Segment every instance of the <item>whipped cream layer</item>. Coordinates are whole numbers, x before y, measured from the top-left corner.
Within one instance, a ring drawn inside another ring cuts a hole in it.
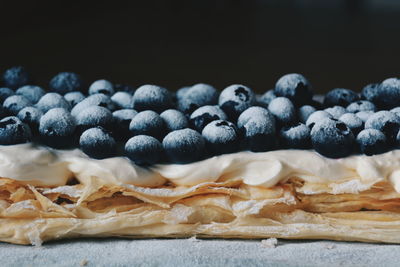
[[[167,181],[183,186],[191,186],[206,182],[214,182],[240,179],[247,185],[266,187],[271,187],[290,178],[295,177],[302,179],[305,183],[301,190],[307,194],[311,194],[327,192],[335,194],[342,193],[355,193],[368,189],[375,183],[386,180],[392,183],[397,192],[400,192],[400,150],[395,150],[379,155],[372,156],[356,155],[340,159],[328,159],[311,150],[281,150],[266,152],[241,152],[217,156],[190,164],[160,164],[147,168],[139,167],[125,157],[115,157],[101,160],[91,159],[78,149],[70,150],[58,150],[31,144],[23,144],[8,146],[0,146],[0,176],[30,183],[39,186],[64,186],[71,177],[76,177],[81,183],[86,184],[96,182],[104,184],[130,184],[147,187],[154,187],[162,185]]]

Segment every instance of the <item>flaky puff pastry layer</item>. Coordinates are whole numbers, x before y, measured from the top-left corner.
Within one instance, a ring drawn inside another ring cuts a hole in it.
[[[190,187],[165,186],[161,188],[146,188],[129,185],[107,185],[94,181],[89,185],[78,184],[49,188],[36,187],[9,179],[0,178],[0,241],[18,244],[40,244],[45,241],[65,238],[88,237],[109,237],[113,236],[137,238],[158,237],[189,237],[195,235],[200,237],[219,238],[263,238],[272,237],[292,239],[326,239],[352,241],[400,243],[400,194],[394,191],[391,185],[386,183],[377,184],[369,190],[355,194],[324,194],[304,195],[301,189],[304,185],[295,178],[269,189],[246,185],[239,181],[231,181],[223,183],[205,183]]]

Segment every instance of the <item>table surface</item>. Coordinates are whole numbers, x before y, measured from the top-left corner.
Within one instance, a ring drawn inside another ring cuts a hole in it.
[[[68,240],[46,243],[39,247],[15,245],[0,243],[1,266],[133,266],[247,266],[364,266],[399,266],[400,245],[384,244],[375,244],[348,242],[316,241],[297,241],[279,240],[276,248],[264,246],[261,240],[211,240],[190,238],[192,239],[148,239],[144,240],[112,239],[86,239]]]

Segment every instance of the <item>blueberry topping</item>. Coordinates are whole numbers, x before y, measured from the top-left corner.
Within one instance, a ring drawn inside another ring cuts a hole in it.
[[[273,89],[269,90],[258,98],[257,97],[257,101],[258,105],[263,107],[267,108],[270,102],[277,97],[275,94]]]
[[[259,116],[264,118],[270,121],[269,123],[273,126],[275,132],[275,119],[273,115],[266,109],[262,107],[254,106],[247,109],[241,113],[238,119],[237,124],[238,127],[241,128],[251,119]]]
[[[219,93],[215,88],[207,84],[200,83],[195,85],[186,90],[182,97],[178,98],[178,109],[185,113],[189,114],[200,107],[207,105],[216,105],[218,101],[218,97]]]
[[[81,133],[86,130],[90,128],[95,128],[93,127],[99,126],[109,130],[111,130],[113,125],[113,116],[111,112],[107,109],[103,107],[99,106],[91,106],[89,107],[88,107],[78,114],[75,118],[78,132]]]
[[[4,111],[11,115],[17,115],[19,111],[25,107],[30,106],[33,104],[25,97],[20,95],[15,95],[8,97],[3,103],[3,105]]]
[[[372,114],[373,116],[374,112],[372,111],[359,111],[361,112],[357,112],[356,115],[358,117],[365,123]]]
[[[70,110],[70,106],[68,102],[65,100],[63,96],[57,93],[48,93],[41,97],[40,100],[36,103],[36,107],[40,109],[43,113],[45,113],[49,110],[55,108],[63,108],[67,110]]]
[[[89,95],[100,93],[110,96],[114,94],[114,88],[112,83],[106,80],[102,79],[103,80],[98,80],[92,83],[90,86],[88,91]]]
[[[301,106],[307,104],[311,101],[313,94],[310,83],[308,81],[303,75],[295,73],[287,74],[281,77],[277,82],[274,89],[275,95],[281,97],[285,97],[289,99],[298,106]]]
[[[242,112],[254,104],[256,100],[255,95],[251,89],[245,86],[236,84],[228,87],[223,90],[220,95],[218,103],[222,110],[223,110],[230,120],[235,121]]]
[[[389,111],[395,114],[400,117],[400,107],[397,107],[392,109]]]
[[[220,154],[231,153],[236,152],[239,147],[239,141],[238,130],[234,124],[225,120],[215,120],[206,125],[202,132],[202,136],[204,137],[208,151],[216,155]]]
[[[400,101],[400,79],[394,78],[390,78],[385,80],[380,84],[380,85],[377,90],[377,97],[372,101],[378,108],[383,109],[391,109],[399,105]]]
[[[389,111],[378,111],[369,117],[368,119],[365,123],[365,127],[366,129],[370,128],[379,130],[385,134],[390,144],[394,142],[397,134],[399,132],[400,126],[400,117],[399,117],[395,114]]]
[[[30,102],[34,104],[38,102],[45,93],[45,92],[41,87],[37,86],[30,85],[26,85],[24,86],[19,88],[16,92],[17,95],[21,95],[26,97]]]
[[[135,116],[137,115],[137,111],[132,109],[121,109],[123,110],[118,110],[113,112],[112,115],[113,115],[114,125],[113,129],[114,135],[118,140],[126,140],[126,138],[130,137],[131,133],[130,134],[129,127],[130,123]]]
[[[332,106],[334,107],[330,107],[323,110],[325,111],[332,115],[333,118],[338,119],[339,119],[339,117],[346,113],[346,109],[344,107],[340,106]]]
[[[325,111],[319,110],[311,114],[308,118],[306,122],[306,124],[311,130],[315,124],[316,123],[324,118],[333,118],[331,114]]]
[[[297,149],[308,149],[311,147],[310,130],[305,124],[301,123],[299,123],[299,124],[282,128],[280,132],[280,139],[283,146],[283,147]]]
[[[317,152],[324,156],[331,158],[338,158],[345,157],[351,154],[353,151],[355,139],[353,134],[349,127],[347,127],[344,123],[332,118],[325,118],[315,123],[315,124],[311,131],[311,139],[313,147]]]
[[[227,120],[227,116],[223,110],[218,106],[214,106],[208,105],[209,106],[204,106],[199,108],[192,113],[190,117],[190,123],[197,131],[201,132],[206,125],[212,121],[217,120]]]
[[[175,102],[180,102],[183,98],[188,90],[192,87],[189,86],[184,86],[186,87],[183,87],[177,90],[173,97]]]
[[[3,88],[0,88],[0,104],[4,104],[3,103],[7,97],[8,98],[10,96],[14,95],[14,91],[9,88],[5,87],[1,87]]]
[[[79,75],[75,73],[69,72],[61,72],[52,78],[49,84],[51,90],[60,94],[63,94],[74,91],[81,91],[81,90],[83,86],[82,81]]]
[[[31,140],[32,136],[30,129],[26,124],[20,121],[21,120],[16,117],[12,116],[10,117],[6,117],[1,120],[0,121],[0,145],[10,145],[24,143],[28,142]]]
[[[173,109],[168,109],[160,114],[160,116],[163,120],[167,130],[169,131],[173,131],[181,129],[188,128],[189,124],[187,119],[185,115],[181,112],[177,110]]]
[[[30,126],[31,130],[35,133],[39,130],[38,129],[41,116],[42,118],[43,113],[38,108],[34,107],[26,107],[19,111],[19,112],[17,116],[20,120]]]
[[[133,95],[135,91],[135,88],[129,85],[123,84],[115,84],[114,88],[116,92],[117,91],[121,91],[129,93],[131,95]]]
[[[65,100],[69,103],[70,107],[73,107],[79,103],[86,98],[85,97],[82,92],[77,91],[73,91],[73,92],[66,93],[64,96]]]
[[[316,111],[315,107],[308,105],[304,105],[298,109],[298,115],[300,122],[305,123],[307,123],[306,122],[310,115]]]
[[[363,129],[357,136],[356,141],[358,145],[361,152],[369,156],[386,152],[388,150],[388,146],[387,139],[385,135],[385,134],[378,130],[374,129]]]
[[[362,111],[371,111],[375,112],[376,111],[376,107],[375,106],[372,102],[364,100],[361,100],[354,102],[347,106],[346,111],[352,113],[356,113]]]
[[[280,127],[292,125],[297,122],[297,118],[295,106],[293,104],[288,98],[284,97],[277,97],[271,101],[268,107],[268,109],[275,117],[277,123]]]
[[[353,113],[345,113],[338,119],[347,125],[352,131],[355,136],[363,129],[364,123],[358,116]]]
[[[64,148],[73,145],[75,142],[74,133],[76,125],[74,119],[70,113],[66,109],[60,108],[53,108],[46,112],[41,118],[39,124],[39,132],[41,136],[42,142],[52,147],[59,148]]]
[[[201,134],[194,130],[188,128],[184,129],[178,130],[168,133],[170,134],[166,135],[162,142],[163,147],[166,155],[169,160],[174,163],[188,163],[193,162],[199,160],[203,158],[205,154],[205,141]]]
[[[11,88],[11,89],[15,89],[25,85],[30,81],[29,75],[25,68],[20,66],[16,66],[6,70],[3,74],[3,81],[5,86]]]
[[[172,98],[170,93],[167,89],[154,85],[143,85],[136,90],[133,96],[134,108],[139,111],[152,110],[159,113],[173,106],[172,103]]]
[[[277,141],[275,129],[275,125],[274,121],[267,116],[255,116],[246,121],[240,129],[241,134],[244,138],[243,143],[245,149],[256,152],[268,151],[276,148],[277,144]]]
[[[116,143],[112,136],[104,129],[100,127],[94,127],[96,128],[91,128],[83,132],[79,140],[79,144],[83,152],[92,158],[101,159],[114,156],[116,153]]]
[[[132,95],[126,92],[116,92],[111,98],[117,109],[133,109],[134,105]]]
[[[132,120],[129,126],[129,129],[132,135],[149,135],[154,137],[160,140],[165,136],[166,128],[164,122],[160,115],[153,111],[149,110],[143,111],[138,113]]]
[[[125,153],[135,164],[140,165],[150,165],[155,164],[159,162],[163,153],[163,148],[161,143],[155,138],[151,136],[143,135],[139,135],[133,137],[129,139],[125,145]]]
[[[89,96],[80,102],[72,108],[71,113],[74,117],[85,109],[90,106],[101,106],[107,108],[111,111],[113,111],[115,107],[112,101],[111,102],[111,98],[103,94],[95,94],[90,96]]]
[[[351,90],[347,89],[339,88],[337,88],[332,90],[327,93],[324,99],[324,104],[326,107],[339,106],[346,107],[351,103],[356,101],[360,99],[357,93]]]
[[[379,96],[379,88],[380,84],[376,83],[372,84],[369,84],[365,86],[362,90],[361,94],[361,98],[370,102],[375,103],[377,99]]]

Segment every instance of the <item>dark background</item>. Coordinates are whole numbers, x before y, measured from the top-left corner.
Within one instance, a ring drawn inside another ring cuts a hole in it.
[[[341,87],[359,90],[367,83],[381,81],[385,78],[400,76],[400,0],[340,0],[336,1],[300,0],[283,1],[229,0],[218,1],[204,0],[168,0],[162,1],[148,0],[123,2],[115,1],[0,1],[0,37],[0,71],[14,65],[23,65],[27,67],[40,85],[45,86],[51,77],[61,71],[79,72],[88,83],[96,79],[105,78],[117,83],[126,83],[136,86],[146,83],[162,85],[172,90],[199,82],[209,83],[221,89],[232,83],[244,83],[260,93],[272,88],[279,77],[287,73],[296,72],[304,74],[312,83],[316,91],[321,93],[336,87]]]

